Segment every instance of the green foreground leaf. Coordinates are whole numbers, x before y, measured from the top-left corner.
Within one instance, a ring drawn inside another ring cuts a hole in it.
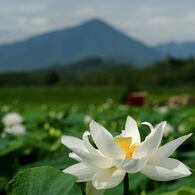
[[[184,186],[179,189],[175,191],[163,193],[159,194],[161,195],[195,195],[195,189],[192,188],[188,186]]]
[[[8,195],[45,195],[67,195],[71,194],[80,195],[82,194],[80,188],[75,183],[76,178],[70,175],[62,173],[62,172],[54,168],[46,166],[42,167],[31,168],[26,170],[19,173],[10,181],[6,187],[6,192],[7,190]]]

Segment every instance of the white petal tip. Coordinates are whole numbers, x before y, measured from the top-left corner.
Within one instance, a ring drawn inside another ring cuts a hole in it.
[[[61,139],[61,143],[64,144],[65,142],[66,136],[62,136]]]
[[[91,130],[89,131],[94,130],[97,128],[102,128],[102,125],[93,120],[92,120],[89,125],[90,129]]]
[[[160,128],[165,129],[166,125],[167,125],[167,121],[163,121],[159,123],[155,128],[156,129],[162,129]]]
[[[131,116],[127,116],[126,124],[127,122],[132,125],[132,123],[137,126],[137,121],[133,118]]]
[[[84,137],[91,135],[89,131],[85,131],[83,134],[83,138]]]
[[[89,122],[90,129],[94,127],[93,126],[97,124],[97,122],[93,120],[91,120],[90,124]]]
[[[127,118],[127,120],[131,120],[135,121],[135,119],[128,115]]]
[[[187,135],[189,136],[189,137],[193,135],[193,133],[191,133]]]
[[[91,124],[97,123],[94,121],[96,120],[91,120],[90,123]]]
[[[163,127],[164,129],[167,124],[167,121],[162,121],[161,123]]]
[[[190,170],[188,171],[190,172],[185,175],[188,176],[192,174],[192,173],[193,172],[189,171],[193,169],[189,168]]]
[[[184,141],[193,135],[193,133],[189,133],[189,134],[182,136],[186,138],[185,139]]]
[[[64,173],[69,174],[70,174],[68,170],[68,168],[65,169],[61,171]]]

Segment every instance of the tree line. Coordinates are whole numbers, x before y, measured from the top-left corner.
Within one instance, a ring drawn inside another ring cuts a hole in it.
[[[0,87],[7,86],[108,86],[138,86],[142,87],[173,86],[191,86],[195,84],[195,59],[191,58],[183,60],[170,57],[165,60],[156,63],[150,66],[144,67],[136,67],[132,65],[128,64],[119,64],[111,62],[106,62],[97,57],[87,59],[68,65],[58,65],[51,67],[47,69],[28,72],[9,72],[0,74]]]

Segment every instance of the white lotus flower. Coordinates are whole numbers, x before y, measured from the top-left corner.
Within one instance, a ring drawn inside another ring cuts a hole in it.
[[[21,124],[17,124],[15,125],[14,125],[10,127],[7,127],[3,130],[6,132],[10,134],[16,135],[20,135],[25,133],[26,132],[25,127]]]
[[[17,124],[22,123],[23,119],[21,115],[15,112],[12,112],[7,114],[3,117],[2,122],[4,125],[4,126],[9,127],[10,127]]]
[[[181,162],[175,159],[169,157],[185,140],[191,136],[191,134],[186,135],[172,141],[162,146],[160,144],[166,124],[166,122],[162,122],[153,128],[151,124],[146,122],[142,124],[149,125],[151,129],[151,133],[147,136],[143,142],[141,142],[140,136],[136,121],[132,118],[128,117],[126,122],[125,129],[122,134],[114,138],[104,127],[94,121],[91,121],[90,126],[90,132],[86,131],[83,135],[82,140],[78,138],[69,136],[63,136],[61,140],[64,145],[73,151],[68,156],[78,161],[78,163],[66,168],[63,172],[74,175],[78,178],[78,182],[83,182],[90,181],[97,190],[112,188],[118,185],[123,180],[126,173],[133,173],[140,172],[152,179],[160,181],[167,181],[176,179],[187,176],[191,174],[188,167]],[[95,147],[90,143],[88,138],[91,134]]]

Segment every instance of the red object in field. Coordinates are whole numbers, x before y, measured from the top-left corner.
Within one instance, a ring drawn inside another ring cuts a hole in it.
[[[126,99],[126,103],[128,106],[135,107],[144,107],[146,105],[146,101],[147,93],[145,92],[135,92],[127,94]]]

